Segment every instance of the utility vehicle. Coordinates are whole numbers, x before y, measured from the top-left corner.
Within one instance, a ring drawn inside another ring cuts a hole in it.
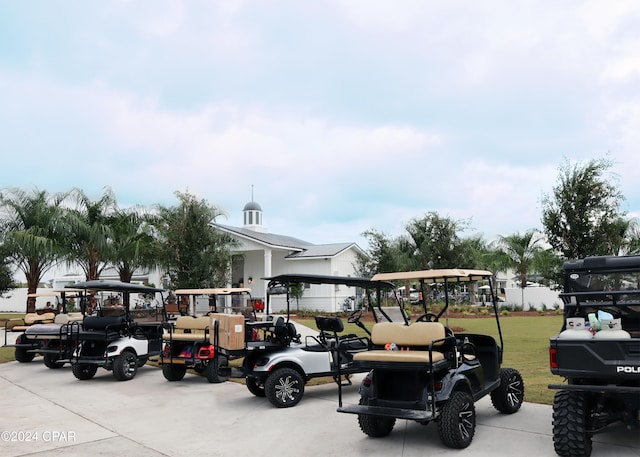
[[[310,335],[302,339],[289,319],[291,307],[290,303],[291,297],[290,289],[293,284],[307,284],[345,286],[362,290],[367,298],[367,302],[372,309],[374,303],[380,305],[384,299],[382,291],[392,291],[394,286],[388,282],[349,277],[297,274],[286,274],[268,278],[268,290],[267,313],[270,308],[270,302],[276,293],[286,293],[287,312],[286,316],[279,316],[271,321],[267,320],[245,324],[258,331],[265,329],[269,331],[256,341],[247,342],[246,353],[243,364],[243,372],[248,390],[256,396],[265,396],[275,407],[284,408],[295,406],[303,398],[305,385],[311,378],[331,376],[338,385],[351,383],[349,375],[362,371],[362,368],[352,368],[353,355],[369,347],[368,337],[360,337],[354,334],[343,334],[344,325],[341,319],[335,316],[316,316],[316,324],[319,330],[318,335]],[[348,321],[368,332],[365,326],[360,320],[363,310],[359,308],[350,314]],[[406,316],[394,300],[396,315]],[[392,320],[388,312],[380,315],[385,320]]]
[[[397,419],[413,420],[425,425],[431,422],[437,422],[441,441],[450,448],[466,448],[474,437],[476,423],[474,402],[489,394],[495,408],[502,413],[510,414],[520,410],[524,397],[524,384],[520,373],[514,369],[501,367],[504,346],[495,295],[491,293],[499,343],[490,335],[467,333],[455,333],[445,324],[452,289],[463,287],[472,289],[486,283],[491,285],[492,273],[484,270],[441,269],[435,270],[377,274],[372,281],[420,282],[424,313],[409,324],[376,323],[372,329],[370,350],[354,354],[353,370],[368,371],[359,388],[360,398],[358,404],[343,404],[342,390],[339,386],[339,405],[338,412],[356,414],[361,430],[370,437],[384,437],[392,432]],[[429,287],[436,287],[444,292],[445,305],[437,314],[428,312],[425,299],[429,296]]]
[[[94,377],[99,367],[112,371],[115,378],[121,381],[133,379],[139,367],[143,366],[150,356],[159,355],[162,348],[162,336],[163,330],[161,322],[135,322],[130,313],[130,294],[162,294],[163,290],[138,284],[126,283],[118,281],[93,280],[74,284],[69,287],[85,291],[80,300],[81,312],[85,314],[89,311],[95,314],[85,316],[81,324],[74,322],[69,325],[67,336],[68,342],[66,354],[59,359],[59,363],[70,362],[74,376],[81,380],[88,380]]]
[[[613,424],[624,424],[636,432],[640,425],[640,256],[604,256],[569,261],[564,264],[564,291],[560,295],[563,301],[565,318],[561,332],[550,339],[550,367],[552,373],[565,378],[566,384],[550,384],[549,389],[557,389],[553,406],[553,440],[556,453],[562,457],[579,456],[590,456],[592,449],[592,435],[609,429]],[[580,326],[580,331],[570,327]]]

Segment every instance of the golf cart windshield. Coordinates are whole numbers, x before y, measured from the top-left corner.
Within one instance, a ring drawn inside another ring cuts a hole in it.
[[[488,283],[488,290],[496,319],[501,348],[503,345],[503,340],[498,315],[497,301],[492,284],[493,273],[487,270],[463,269],[434,269],[432,270],[411,271],[405,272],[381,273],[377,274],[372,277],[372,281],[392,281],[399,283],[406,281],[413,282],[418,282],[422,298],[421,302],[424,314],[427,315],[427,299],[430,288],[440,285],[443,289],[445,305],[437,315],[433,315],[437,321],[444,315],[448,319],[448,310],[450,302],[451,289],[454,285],[462,283],[472,285],[476,288],[482,286],[484,282]]]
[[[193,315],[219,312],[230,313],[249,313],[254,314],[254,310],[251,303],[251,288],[201,288],[199,289],[177,289],[175,292],[179,302],[186,307],[187,313]]]
[[[80,300],[80,308],[83,314],[91,312],[94,305],[91,300],[96,297],[95,293],[100,293],[102,300],[96,300],[96,304],[100,309],[100,313],[112,313],[116,314],[122,312],[130,321],[130,294],[133,293],[154,295],[159,292],[162,296],[163,289],[160,289],[139,284],[102,280],[92,280],[69,285],[64,289],[77,290],[82,290],[84,293]]]
[[[324,284],[343,285],[349,287],[360,288],[363,292],[363,302],[362,307],[370,307],[376,322],[383,316],[383,320],[391,321],[408,322],[408,318],[404,312],[400,302],[395,299],[394,289],[395,287],[392,282],[353,277],[323,275],[301,274],[284,274],[276,276],[262,279],[268,280],[268,288],[269,292],[268,296],[279,294],[287,294],[287,316],[290,312],[290,286],[293,284]],[[390,300],[386,293],[390,291],[393,295],[394,313],[380,313],[379,311]],[[267,309],[269,310],[271,298],[267,303]]]

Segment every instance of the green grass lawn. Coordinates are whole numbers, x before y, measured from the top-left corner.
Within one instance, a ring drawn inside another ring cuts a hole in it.
[[[548,384],[561,382],[561,378],[551,374],[549,367],[549,358],[548,354],[549,338],[559,332],[562,324],[562,316],[554,315],[552,316],[512,317],[501,317],[500,321],[504,340],[504,346],[503,367],[509,367],[518,369],[524,378],[525,386],[525,400],[529,402],[548,404],[552,404],[555,391],[547,389]],[[448,326],[469,333],[489,334],[497,339],[497,330],[495,318],[450,318]],[[362,335],[364,332],[356,326],[351,324],[345,324],[345,333],[356,333]],[[295,319],[300,323],[316,329],[313,319]]]
[[[14,354],[16,350],[12,347],[0,347],[0,363],[3,363],[15,360]],[[26,315],[23,313],[0,313],[0,326],[4,328],[6,320],[17,318],[22,318]],[[7,336],[7,343],[12,345],[15,341],[15,337],[18,334],[13,334],[13,336],[10,332]],[[4,345],[4,340],[0,341],[0,345]]]

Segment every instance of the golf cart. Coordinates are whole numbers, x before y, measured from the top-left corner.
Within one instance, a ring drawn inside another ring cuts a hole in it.
[[[423,300],[424,313],[408,325],[377,323],[372,329],[370,350],[354,355],[353,368],[368,372],[359,389],[360,397],[358,405],[342,404],[342,387],[339,387],[339,412],[357,414],[360,428],[369,437],[383,437],[390,434],[397,419],[413,420],[425,425],[433,421],[437,422],[441,441],[450,448],[466,448],[473,439],[476,424],[474,402],[489,394],[494,407],[502,413],[510,414],[520,410],[524,396],[524,385],[520,373],[514,369],[501,367],[504,347],[495,296],[491,293],[500,344],[491,336],[471,333],[454,333],[446,324],[450,289],[461,284],[473,287],[479,282],[491,282],[492,272],[480,270],[442,269],[410,272],[377,274],[371,279],[375,281],[419,281],[423,297],[428,297],[428,285],[438,285],[444,289],[445,305],[438,314],[429,313]]]
[[[81,380],[88,380],[94,377],[99,366],[112,371],[115,378],[121,381],[129,380],[135,377],[138,368],[144,365],[150,356],[159,355],[162,348],[162,336],[163,330],[161,322],[137,322],[133,320],[129,307],[131,293],[155,295],[163,290],[142,285],[115,281],[93,280],[74,284],[69,288],[82,289],[84,293],[80,300],[81,311],[85,316],[81,325],[76,322],[69,323],[67,337],[70,342],[66,353],[58,362],[70,362],[74,376]],[[93,315],[85,315],[90,311]]]
[[[592,450],[592,435],[609,430],[614,424],[623,424],[628,429],[637,431],[640,426],[640,256],[600,256],[564,262],[564,291],[560,295],[564,305],[564,321],[560,333],[550,338],[550,369],[553,374],[565,378],[566,383],[552,384],[547,387],[556,390],[553,407],[553,442],[556,453],[562,457],[589,456]]]
[[[163,336],[164,346],[160,360],[164,377],[169,381],[178,381],[184,378],[187,369],[191,368],[200,373],[204,373],[208,381],[212,383],[224,382],[228,377],[221,373],[221,369],[228,366],[228,354],[224,349],[220,349],[220,332],[225,329],[220,327],[221,323],[230,320],[246,319],[255,321],[255,311],[249,306],[251,289],[245,288],[211,288],[209,289],[179,289],[174,292],[180,301],[187,302],[194,315],[186,315],[180,316],[173,322],[164,324],[166,331]],[[196,317],[195,314],[200,306],[198,297],[206,297],[205,307],[208,311],[202,316]],[[236,315],[216,313],[217,310],[243,314]],[[242,337],[243,349],[245,338],[244,333]],[[249,340],[254,338],[249,335]]]
[[[80,290],[63,290],[43,293],[28,294],[28,298],[46,297],[54,299],[56,303],[56,308],[50,308],[44,316],[54,312],[53,320],[39,320],[24,328],[24,333],[17,338],[15,346],[15,358],[20,362],[29,362],[38,354],[43,355],[44,363],[48,368],[54,369],[62,367],[65,363],[59,361],[62,353],[66,350],[68,326],[70,322],[81,322],[83,318],[82,314],[78,312],[68,312],[67,306],[70,299],[79,297]]]
[[[284,408],[295,406],[303,397],[305,385],[312,378],[331,376],[339,385],[351,383],[350,375],[364,370],[352,366],[353,355],[369,348],[368,337],[360,337],[353,334],[342,334],[344,327],[342,320],[335,316],[319,316],[315,318],[319,332],[318,336],[306,336],[302,341],[293,324],[289,319],[290,313],[291,284],[341,285],[362,289],[367,296],[369,304],[381,302],[383,289],[392,291],[394,286],[388,282],[349,277],[295,274],[286,274],[268,278],[268,288],[267,315],[275,294],[286,294],[286,318],[280,315],[273,321],[264,321],[245,324],[257,330],[268,329],[268,334],[257,341],[247,342],[247,351],[243,364],[243,372],[248,390],[256,396],[266,396],[275,407]],[[369,332],[360,320],[363,310],[358,308],[350,314],[348,321]],[[392,320],[387,314],[385,320]]]

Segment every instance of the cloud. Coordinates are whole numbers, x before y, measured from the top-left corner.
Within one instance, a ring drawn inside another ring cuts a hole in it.
[[[79,186],[89,191],[110,185],[124,204],[172,203],[174,190],[188,190],[226,209],[231,224],[241,225],[241,208],[251,197],[251,185],[264,211],[269,229],[318,242],[352,240],[369,227],[397,235],[409,219],[434,210],[457,219],[471,219],[473,228],[490,236],[539,227],[541,194],[550,191],[564,157],[576,162],[611,154],[630,213],[639,211],[640,194],[633,171],[638,168],[640,107],[637,20],[640,10],[636,2],[570,1],[549,6],[530,0],[495,5],[461,1],[370,2],[334,0],[322,3],[268,1],[182,2],[169,0],[153,3],[123,1],[84,5],[67,14],[44,2],[36,15],[26,6],[12,5],[0,19],[0,91],[0,145],[6,152],[0,176],[6,185],[37,186],[53,191]]]

